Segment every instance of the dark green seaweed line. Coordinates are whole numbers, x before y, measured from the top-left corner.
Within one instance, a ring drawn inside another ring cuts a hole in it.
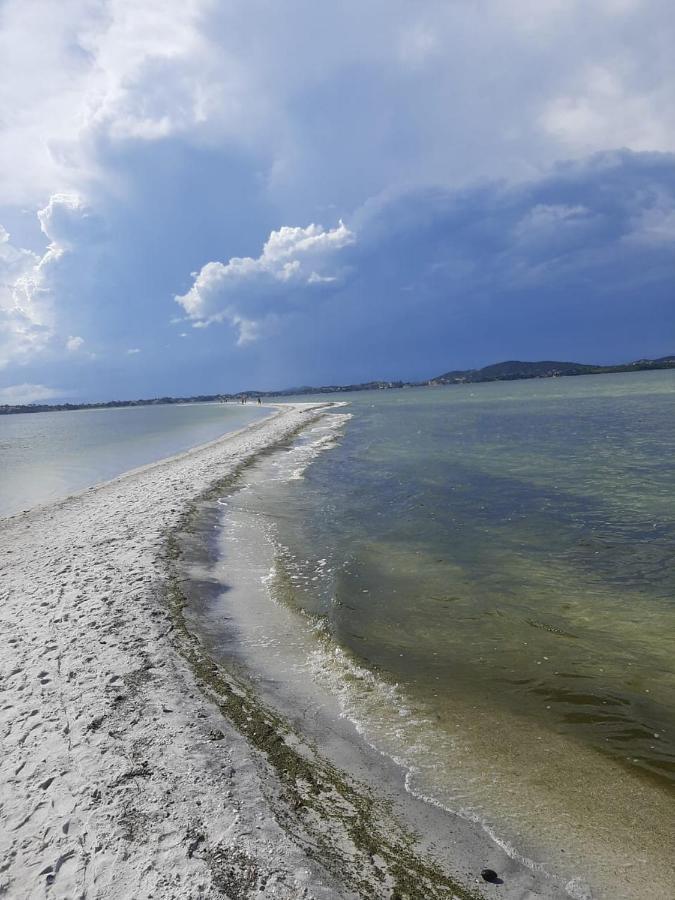
[[[187,625],[185,615],[187,599],[182,586],[183,539],[195,532],[203,504],[234,488],[243,472],[257,457],[239,466],[233,474],[214,483],[190,503],[177,526],[167,535],[165,556],[167,567],[166,595],[174,624],[173,637],[175,647],[191,667],[200,690],[217,705],[224,716],[266,759],[278,778],[280,790],[269,798],[277,820],[304,852],[332,874],[338,883],[365,899],[382,900],[481,900],[479,893],[443,871],[439,864],[416,851],[416,836],[394,820],[389,805],[327,761],[280,716],[266,707],[243,679],[214,661]],[[306,426],[302,426],[277,446],[287,442]]]

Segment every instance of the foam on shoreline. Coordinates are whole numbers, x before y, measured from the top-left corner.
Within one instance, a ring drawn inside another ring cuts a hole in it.
[[[306,431],[290,444],[261,459],[222,495],[198,507],[193,524],[198,529],[197,554],[186,552],[181,574],[181,591],[188,592],[185,607],[191,632],[200,634],[210,656],[221,661],[251,685],[267,707],[290,722],[297,740],[307,740],[344,773],[348,773],[391,801],[395,796],[402,822],[433,845],[451,872],[465,872],[470,883],[480,882],[480,867],[487,865],[503,873],[506,880],[499,890],[502,897],[566,897],[573,895],[538,866],[496,840],[480,820],[437,803],[433,810],[426,798],[413,790],[406,799],[408,760],[399,759],[371,744],[356,712],[358,706],[368,718],[374,704],[384,703],[383,716],[400,707],[397,689],[366,670],[356,668],[322,629],[322,619],[304,613],[293,604],[294,568],[275,536],[274,510],[255,499],[260,488],[276,481],[294,481],[314,458],[334,444],[347,417],[335,413]],[[320,811],[331,834],[340,836],[340,825],[329,808]],[[327,574],[327,560],[319,560],[312,584]],[[349,856],[338,862],[346,878]],[[419,737],[408,731],[413,754]],[[416,728],[408,709],[405,728]],[[453,833],[453,846],[447,846],[444,835]],[[203,552],[213,534],[211,554]],[[363,690],[353,690],[355,680],[365,685]],[[369,864],[360,861],[364,873]],[[437,896],[429,892],[419,897]]]
[[[285,404],[271,417],[175,457],[145,466],[59,502],[1,521],[0,635],[7,650],[1,662],[3,753],[0,764],[3,803],[0,809],[0,891],[14,898],[91,896],[110,898],[277,897],[321,900],[334,897],[476,898],[483,896],[531,897],[531,878],[512,863],[510,887],[476,886],[486,842],[469,828],[453,832],[450,861],[459,881],[416,852],[413,838],[344,773],[324,759],[210,657],[204,645],[185,626],[182,610],[184,584],[167,551],[167,536],[180,533],[184,549],[202,552],[208,535],[199,529],[196,496],[216,508],[224,486],[258,456],[321,418],[327,404]],[[312,446],[289,459],[297,478],[335,430],[319,422]],[[206,569],[190,587],[200,594],[214,588]]]
[[[387,759],[400,768],[385,787],[398,799],[404,784],[410,795],[448,815],[440,827],[444,833],[458,816],[484,833],[483,845],[476,839],[467,866],[489,853],[484,844],[498,846],[515,864],[511,869],[498,853],[491,862],[493,869],[508,873],[500,892],[506,897],[523,887],[521,867],[529,869],[537,880],[537,896],[544,891],[585,900],[593,894],[631,897],[637,880],[629,870],[630,854],[617,856],[617,849],[632,847],[631,821],[625,817],[611,833],[594,832],[582,816],[585,830],[576,828],[552,791],[524,791],[518,772],[499,767],[498,742],[511,735],[531,752],[538,752],[553,773],[564,769],[557,760],[574,759],[579,766],[603,770],[600,803],[612,795],[612,781],[619,774],[599,756],[561,738],[542,741],[542,733],[524,720],[505,713],[493,721],[496,742],[482,742],[474,700],[455,698],[463,725],[450,732],[438,727],[433,711],[380,672],[368,669],[332,639],[324,614],[330,619],[335,590],[332,579],[340,558],[326,543],[313,545],[300,525],[295,533],[286,523],[301,521],[322,476],[309,480],[306,494],[299,485],[287,490],[282,483],[296,481],[300,460],[311,460],[333,445],[340,432],[340,415],[331,415],[283,448],[263,457],[217,502],[227,515],[212,515],[204,526],[218,536],[219,549],[211,568],[204,566],[205,578],[213,578],[213,602],[201,605],[204,615],[196,628],[212,636],[212,651],[245,667],[245,676],[273,708],[292,720],[297,730],[330,751],[340,746],[331,759],[345,772],[359,771],[352,745],[367,744],[378,756],[374,765],[374,784],[381,787],[380,769],[392,771]],[[670,896],[662,873],[644,864],[637,881],[649,882],[654,896]],[[575,792],[572,785],[557,793],[564,803]],[[542,812],[529,816],[532,803]],[[339,477],[328,486],[340,488]]]

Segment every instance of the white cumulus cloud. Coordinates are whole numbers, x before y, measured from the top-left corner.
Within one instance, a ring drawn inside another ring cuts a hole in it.
[[[0,32],[0,56],[3,60],[3,78],[0,87],[0,116],[6,125],[0,147],[0,185],[5,202],[34,202],[60,185],[79,192],[103,175],[96,157],[96,138],[102,135],[117,140],[156,140],[195,126],[208,115],[214,103],[208,37],[199,27],[210,0],[148,0],[141,4],[123,0],[66,0],[60,5],[47,0],[33,0],[28,4],[13,0],[3,4]]]
[[[53,388],[40,384],[23,383],[8,386],[0,389],[0,405],[23,405],[47,401],[63,395],[62,390]]]
[[[345,270],[338,262],[339,252],[357,241],[354,233],[341,220],[335,228],[326,230],[321,225],[311,224],[304,228],[285,226],[271,233],[259,257],[233,257],[226,263],[216,261],[205,264],[195,276],[191,290],[175,298],[197,327],[214,322],[229,321],[238,331],[240,344],[257,338],[261,322],[268,316],[284,312],[284,302],[302,292],[316,290],[319,285],[339,282]]]
[[[551,99],[545,106],[540,121],[544,130],[562,143],[566,152],[590,152],[599,147],[626,147],[640,151],[657,151],[672,152],[675,147],[675,122],[672,116],[661,114],[672,95],[672,80],[654,84],[650,89],[637,90],[635,72],[622,60],[622,64],[588,66],[572,82],[572,90]]]
[[[76,352],[82,347],[84,343],[84,339],[79,336],[69,336],[66,342],[66,349],[70,352]]]
[[[24,287],[35,277],[40,261],[39,257],[30,251],[15,247],[10,242],[10,234],[0,225],[0,368],[4,367],[14,358],[20,358],[44,343],[46,328],[42,311],[38,309],[29,291]]]
[[[11,362],[23,362],[45,349],[54,333],[55,313],[50,284],[53,272],[60,259],[72,248],[78,221],[86,213],[78,196],[66,194],[55,194],[37,214],[41,230],[50,241],[42,257],[31,251],[13,246],[8,232],[0,225],[0,369]]]

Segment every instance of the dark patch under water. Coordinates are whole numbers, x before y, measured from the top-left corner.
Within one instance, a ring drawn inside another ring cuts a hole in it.
[[[672,650],[675,616],[675,377],[661,374],[384,393],[356,398],[348,407],[353,416],[338,445],[312,463],[303,480],[275,484],[274,506],[285,508],[277,528],[299,574],[299,602],[307,610],[327,617],[333,637],[363,660],[411,683],[419,693],[438,692],[438,681],[468,690],[489,691],[495,702],[510,704],[529,715],[547,714],[548,726],[576,733],[602,750],[667,780],[673,779],[675,760],[675,668]],[[327,557],[332,574],[316,585],[312,561]]]
[[[287,670],[301,669],[342,699],[344,713],[375,746],[409,767],[415,792],[476,818],[522,852],[544,852],[547,866],[557,871],[556,854],[592,854],[592,881],[612,888],[601,896],[629,897],[665,855],[672,831],[675,770],[675,664],[671,646],[675,627],[675,376],[674,372],[352,394],[340,437],[295,476],[296,454],[323,440],[319,429],[260,465],[242,492],[230,498],[226,522],[264,521],[284,580],[283,603],[320,625],[321,655],[295,659],[289,647]],[[668,896],[653,883],[652,896]]]

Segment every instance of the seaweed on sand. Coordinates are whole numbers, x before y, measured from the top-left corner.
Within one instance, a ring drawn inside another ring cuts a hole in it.
[[[216,663],[187,625],[185,614],[187,601],[181,564],[186,540],[197,530],[200,514],[210,502],[234,487],[249,462],[239,467],[232,475],[215,483],[192,502],[166,541],[167,595],[173,624],[172,641],[190,666],[203,693],[212,700],[234,727],[259,751],[275,773],[277,785],[269,799],[279,823],[307,855],[327,870],[347,889],[364,898],[395,900],[479,900],[481,895],[475,888],[466,886],[459,877],[446,873],[438,862],[419,852],[416,835],[395,820],[390,804],[334,766],[288,724],[286,720],[265,705],[241,676]]]

